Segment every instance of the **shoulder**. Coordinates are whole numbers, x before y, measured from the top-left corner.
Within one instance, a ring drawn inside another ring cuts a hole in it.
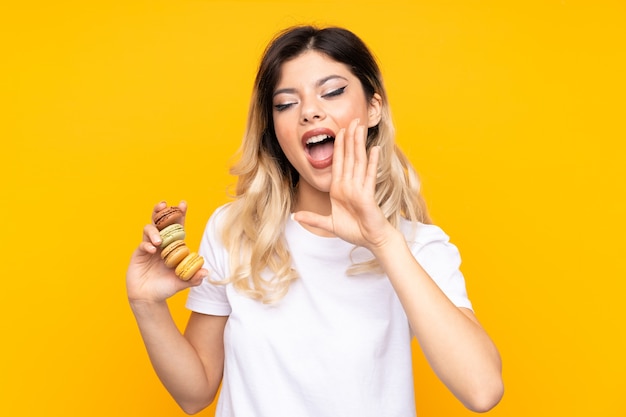
[[[227,223],[227,219],[230,208],[230,203],[227,203],[214,210],[207,221],[202,235],[201,246],[209,246],[222,247],[222,235]]]
[[[450,240],[449,236],[445,233],[443,229],[436,225],[417,222],[412,222],[403,218],[400,224],[400,229],[408,243],[412,246],[424,246],[435,243],[448,243]]]
[[[461,256],[457,247],[451,242],[449,237],[440,227],[435,225],[411,222],[404,220],[401,226],[402,231],[415,258],[433,280],[456,306],[472,309],[472,305],[467,295],[464,277],[460,269],[461,263]]]
[[[209,223],[220,223],[224,222],[225,219],[228,214],[231,210],[232,206],[232,203],[227,203],[223,205],[216,208],[209,218]]]
[[[413,222],[403,219],[400,228],[413,254],[423,266],[426,264],[460,264],[461,260],[460,254],[458,248],[451,241],[447,233],[440,227],[436,225]]]
[[[223,205],[216,208],[210,216],[207,222],[205,232],[213,235],[217,232],[220,232],[227,220],[228,214],[231,208],[231,203],[227,203]]]

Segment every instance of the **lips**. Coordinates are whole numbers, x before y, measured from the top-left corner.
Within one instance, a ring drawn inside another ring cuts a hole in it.
[[[335,134],[332,130],[324,128],[317,128],[305,133],[302,138],[302,142],[308,161],[314,168],[319,169],[327,168],[332,164]]]

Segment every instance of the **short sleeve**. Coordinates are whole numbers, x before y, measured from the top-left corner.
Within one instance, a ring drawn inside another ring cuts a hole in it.
[[[414,238],[409,241],[409,245],[414,256],[419,263],[445,294],[457,307],[464,307],[472,310],[472,305],[468,297],[464,277],[460,269],[461,261],[461,257],[459,251],[455,245],[450,242],[447,234],[440,228],[434,225],[418,224]]]
[[[225,205],[215,211],[209,220],[205,228],[201,241],[199,249],[199,254],[204,258],[205,262],[204,266],[209,272],[209,277],[203,280],[200,285],[190,289],[186,303],[186,307],[192,311],[205,314],[221,316],[228,316],[231,312],[231,307],[227,296],[226,285],[222,284],[216,284],[215,282],[225,279],[229,274],[229,268],[228,253],[221,243],[220,232],[220,224],[225,212]]]

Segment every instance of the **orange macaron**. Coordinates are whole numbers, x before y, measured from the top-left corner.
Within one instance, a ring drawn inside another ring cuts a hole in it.
[[[190,254],[190,251],[183,240],[176,240],[163,249],[161,253],[161,257],[164,261],[165,265],[171,268],[175,268],[186,256]]]

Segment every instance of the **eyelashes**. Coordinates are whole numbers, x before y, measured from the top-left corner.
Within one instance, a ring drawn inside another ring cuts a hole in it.
[[[334,97],[343,94],[347,86],[346,86],[333,90],[330,92],[322,96],[323,97]]]
[[[333,90],[321,96],[323,98],[330,99],[342,95],[347,87],[348,86],[344,86]],[[278,112],[284,111],[297,104],[299,102],[295,101],[293,102],[279,103],[274,105],[274,109]]]
[[[296,103],[286,103],[284,104],[278,104],[274,105],[274,109],[279,112],[281,112],[287,109],[295,104]]]

